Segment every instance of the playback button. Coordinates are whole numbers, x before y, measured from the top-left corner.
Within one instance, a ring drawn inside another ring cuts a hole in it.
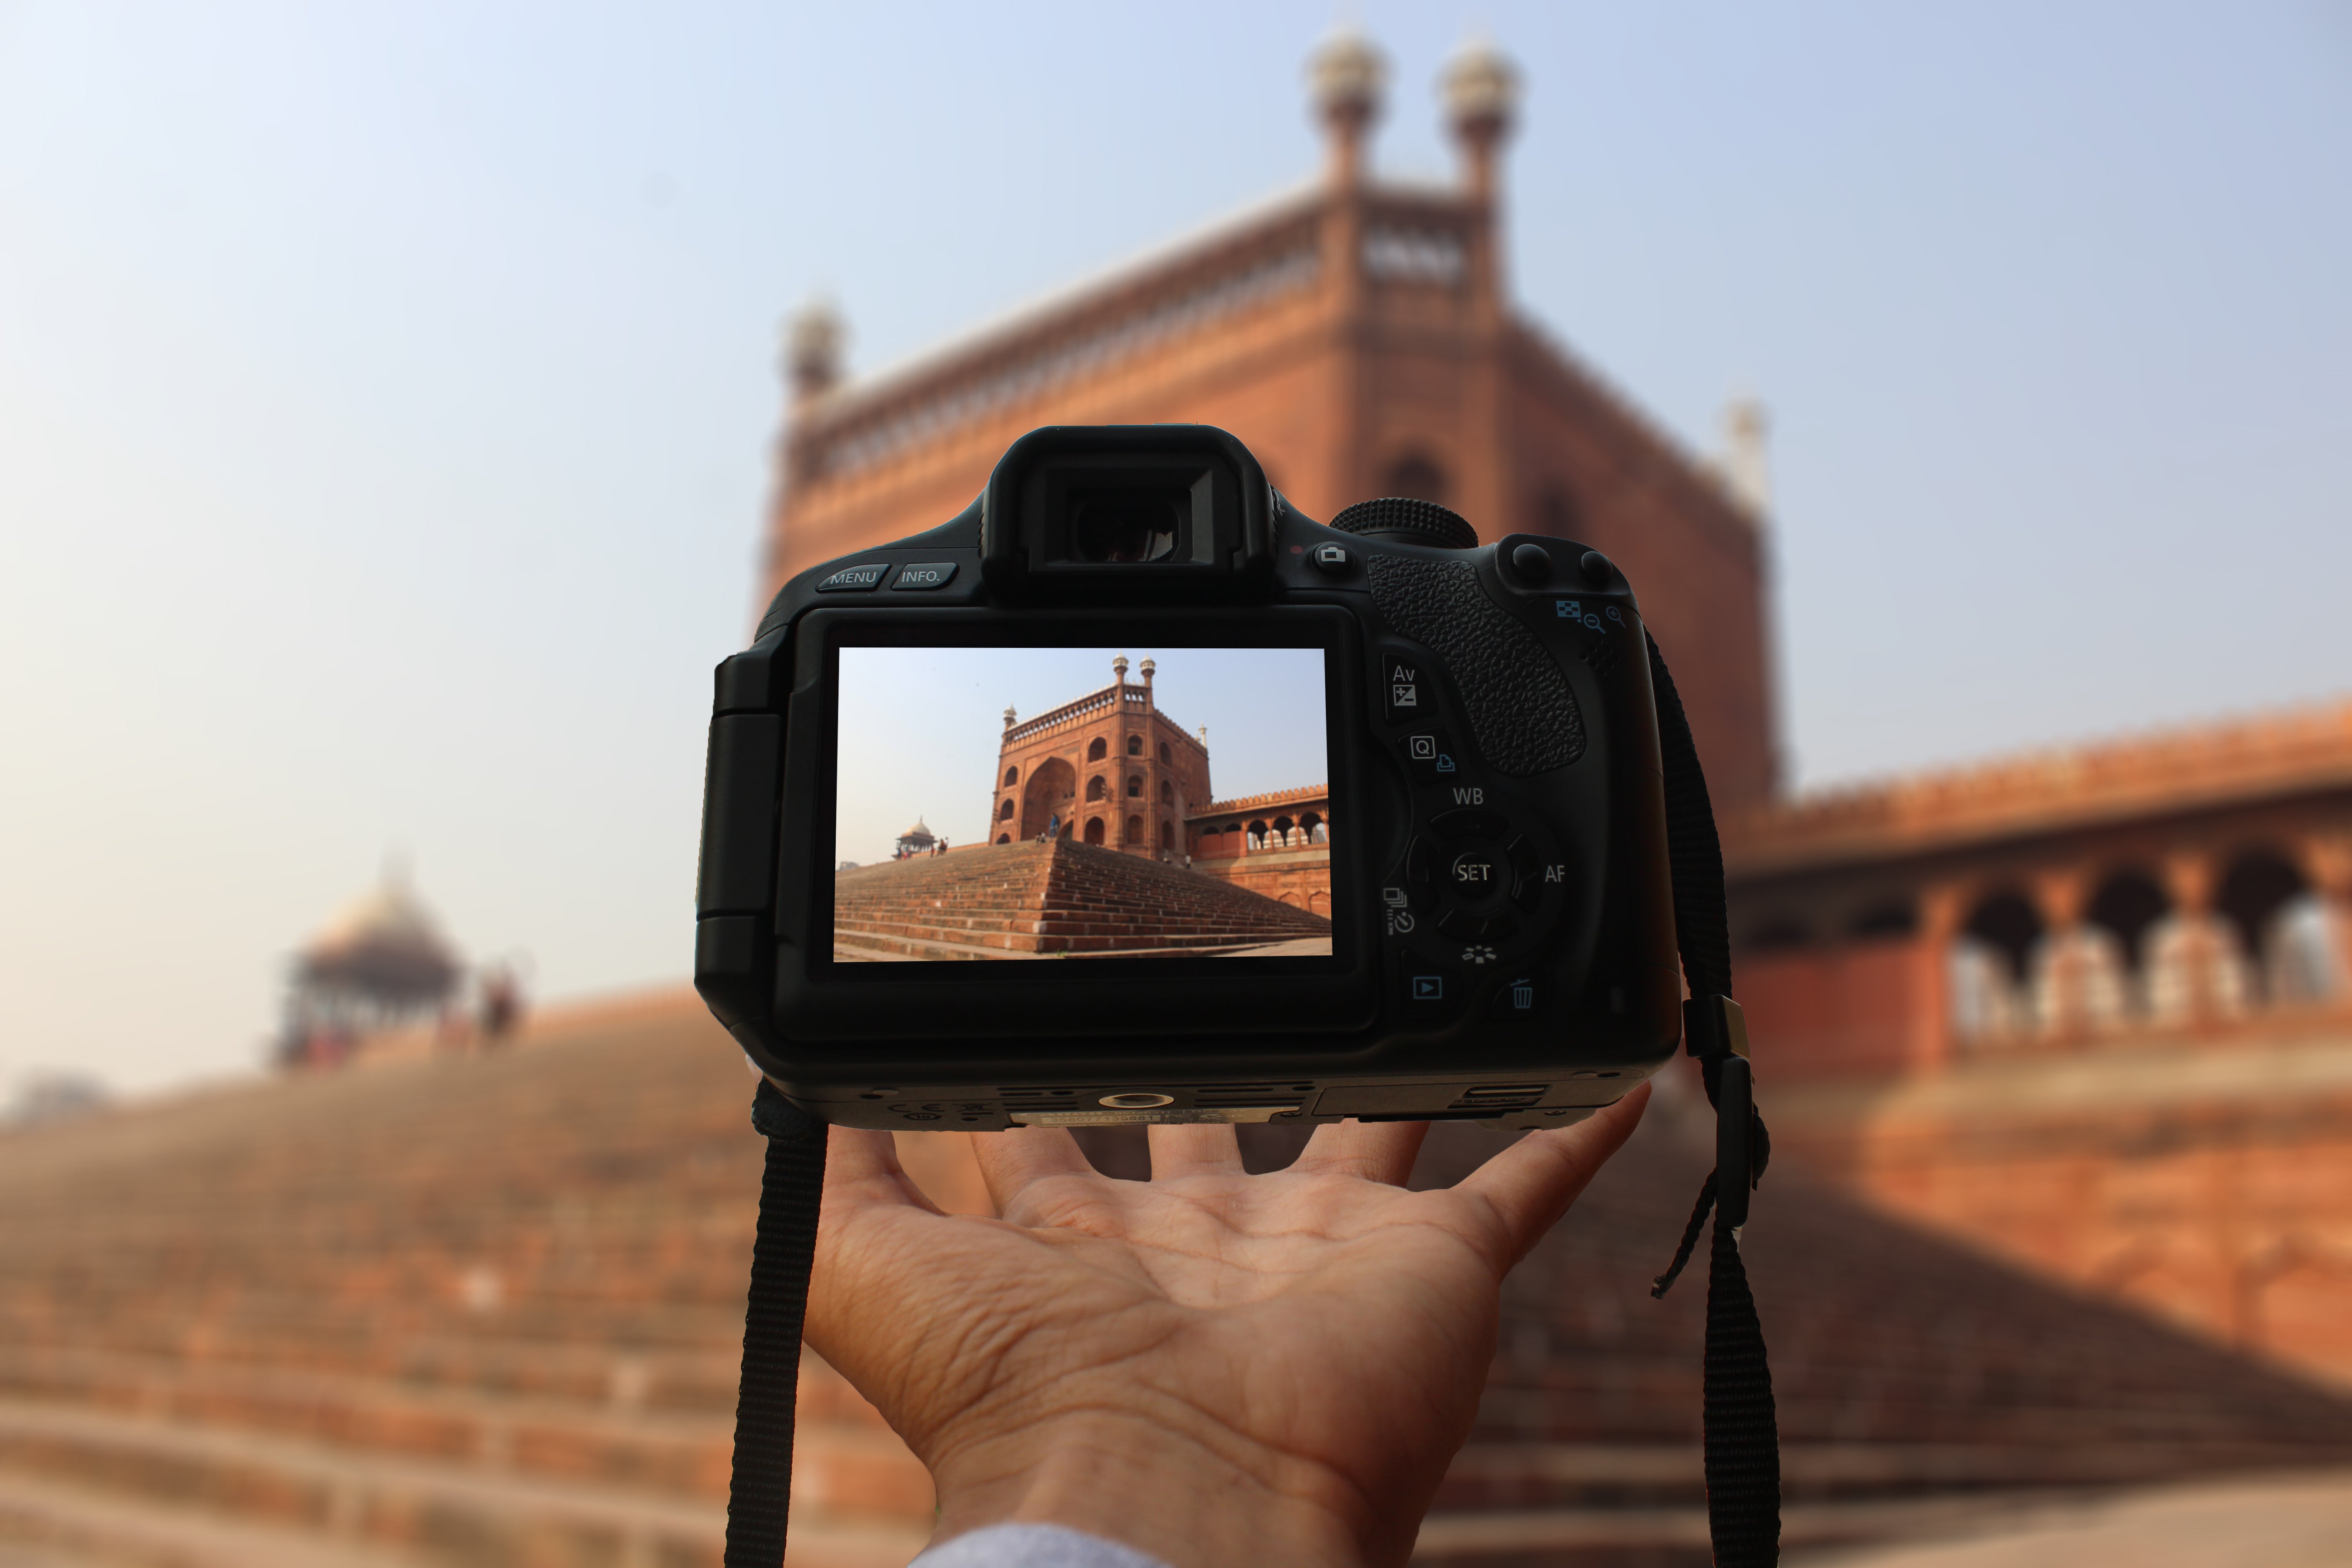
[[[1438,963],[1423,955],[1407,953],[1401,958],[1402,999],[1408,1015],[1424,1015],[1454,1010],[1465,999],[1466,983],[1452,965]]]

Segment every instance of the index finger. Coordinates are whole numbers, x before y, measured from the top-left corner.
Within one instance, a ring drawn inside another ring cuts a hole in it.
[[[1621,1147],[1637,1126],[1650,1097],[1651,1085],[1646,1080],[1622,1100],[1573,1127],[1535,1131],[1501,1151],[1456,1184],[1455,1191],[1483,1198],[1504,1225],[1510,1265],[1518,1262],[1565,1213],[1605,1162]]]

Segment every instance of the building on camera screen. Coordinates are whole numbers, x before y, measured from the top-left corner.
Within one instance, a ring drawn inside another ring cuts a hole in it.
[[[1323,650],[1313,648],[1164,647],[1131,665],[1126,653],[1108,648],[846,647],[840,652],[833,957],[842,963],[1111,957],[1313,957],[1331,954],[1328,761]]]

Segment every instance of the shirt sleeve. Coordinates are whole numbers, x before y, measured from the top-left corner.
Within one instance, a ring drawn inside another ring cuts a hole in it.
[[[1169,1568],[1161,1560],[1092,1535],[1052,1524],[1000,1524],[968,1532],[920,1553],[908,1568]]]

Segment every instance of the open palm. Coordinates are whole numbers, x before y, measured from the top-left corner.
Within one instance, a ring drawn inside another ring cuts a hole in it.
[[[1150,1183],[1101,1177],[1066,1131],[1042,1128],[971,1138],[1000,1219],[943,1215],[903,1173],[888,1135],[834,1128],[806,1339],[874,1403],[930,1469],[940,1492],[941,1537],[1003,1520],[1060,1523],[1130,1543],[1174,1563],[1402,1563],[1445,1466],[1468,1432],[1493,1350],[1502,1277],[1557,1220],[1639,1120],[1647,1088],[1585,1123],[1521,1138],[1451,1189],[1404,1190],[1425,1123],[1324,1126],[1287,1171],[1246,1175],[1230,1127],[1152,1127]]]

